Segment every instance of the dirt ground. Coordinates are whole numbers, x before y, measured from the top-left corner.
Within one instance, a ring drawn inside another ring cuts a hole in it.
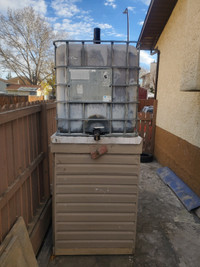
[[[141,169],[139,189],[139,201],[137,225],[136,250],[135,255],[103,256],[68,256],[50,257],[52,245],[51,230],[49,231],[43,247],[38,257],[38,261],[39,267],[100,267],[200,267],[200,219],[193,213],[189,213],[184,207],[174,194],[169,187],[165,185],[156,173],[157,168],[161,167],[155,160],[154,162],[141,164]]]

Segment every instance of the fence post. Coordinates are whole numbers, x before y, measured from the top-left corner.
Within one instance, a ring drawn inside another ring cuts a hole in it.
[[[42,105],[41,114],[41,144],[42,150],[44,153],[43,168],[43,172],[44,190],[44,194],[46,200],[49,197],[50,193],[50,184],[49,171],[48,152],[48,139],[47,120],[47,114],[46,103],[44,102],[40,105]]]

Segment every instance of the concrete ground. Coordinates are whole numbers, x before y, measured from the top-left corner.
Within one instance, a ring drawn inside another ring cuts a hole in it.
[[[50,231],[39,256],[38,261],[39,267],[88,267],[200,267],[200,219],[193,213],[188,212],[170,189],[162,181],[156,174],[156,170],[161,166],[156,162],[141,164],[141,171],[139,189],[139,205],[137,225],[136,251],[134,255],[104,256],[68,256],[50,257],[51,252],[48,248],[52,247],[51,233]]]

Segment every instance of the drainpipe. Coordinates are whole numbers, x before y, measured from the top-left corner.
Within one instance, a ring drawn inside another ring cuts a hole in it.
[[[153,55],[157,54],[157,60],[156,73],[155,88],[155,92],[154,99],[158,98],[157,97],[157,91],[158,77],[159,69],[160,55],[160,50],[156,49],[152,51],[151,50],[151,55]]]

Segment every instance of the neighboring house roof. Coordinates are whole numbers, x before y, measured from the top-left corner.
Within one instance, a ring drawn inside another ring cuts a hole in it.
[[[139,37],[138,42],[141,43],[140,48],[140,49],[145,50],[153,50],[171,14],[178,0],[151,0],[151,1],[145,20]]]
[[[27,91],[25,92],[30,91],[37,91],[40,87],[36,85],[26,85],[14,84],[10,84],[12,85],[8,85],[6,89],[9,91],[9,90],[12,91]]]
[[[24,80],[25,84],[26,85],[30,85],[30,82],[24,77],[13,77],[15,78],[11,78],[8,80],[6,81],[10,84],[19,84],[24,85],[24,83],[23,82]],[[20,79],[23,79],[23,81],[22,80]]]

